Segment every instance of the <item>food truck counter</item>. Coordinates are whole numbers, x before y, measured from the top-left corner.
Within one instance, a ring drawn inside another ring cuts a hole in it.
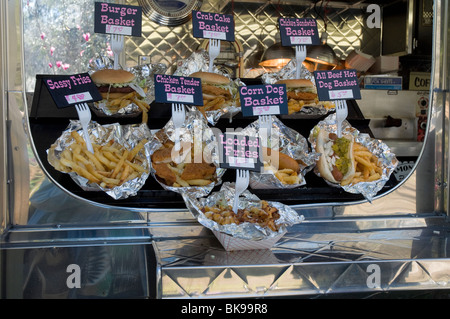
[[[266,217],[260,235],[256,226],[242,227],[218,223],[208,200],[218,203],[234,189],[235,171],[230,168],[210,190],[205,184],[191,192],[180,193],[178,180],[168,186],[152,169],[154,164],[147,147],[129,158],[119,152],[121,166],[126,161],[146,178],[132,195],[122,199],[125,187],[112,194],[102,190],[114,187],[104,182],[101,190],[87,187],[109,179],[119,165],[110,162],[112,173],[94,169],[98,182],[79,185],[81,173],[66,174],[68,169],[61,161],[66,144],[59,142],[78,115],[74,108],[58,108],[40,80],[46,76],[66,76],[70,65],[58,60],[45,66],[62,74],[32,74],[37,84],[32,92],[26,82],[26,62],[38,60],[25,49],[30,43],[23,39],[34,31],[25,29],[24,20],[47,6],[37,1],[1,1],[0,6],[0,180],[0,299],[101,298],[175,299],[262,298],[396,297],[449,297],[450,273],[450,234],[448,190],[449,163],[448,56],[447,40],[450,9],[441,1],[432,2],[432,26],[424,13],[421,21],[432,29],[433,52],[405,53],[404,67],[419,53],[431,57],[430,86],[420,91],[401,89],[370,90],[358,82],[362,99],[347,98],[348,115],[345,129],[374,152],[382,147],[377,158],[385,170],[367,172],[368,176],[378,176],[381,183],[360,179],[349,186],[330,182],[317,173],[318,158],[304,176],[306,183],[295,187],[261,188],[250,186],[241,198],[241,218],[250,218],[255,201],[258,215],[271,216],[287,224],[276,228]],[[131,37],[125,42],[126,54],[119,61],[125,68],[135,61],[140,68],[147,59],[171,60],[171,66],[164,72],[175,76],[181,66],[204,65],[205,43],[189,42],[188,16],[168,24],[161,17],[148,14],[150,0],[127,0],[120,3],[144,8],[142,37]],[[90,102],[93,123],[103,128],[118,121],[112,136],[123,144],[141,137],[127,125],[142,128],[148,138],[158,137],[161,129],[170,137],[170,105],[155,99],[149,102],[150,109],[136,117],[100,117]],[[236,23],[239,40],[234,42],[223,53],[219,72],[246,85],[262,84],[266,77],[245,78],[243,74],[244,49],[257,48],[251,41],[264,38],[257,31],[245,38],[248,30],[258,29],[247,18]],[[319,25],[333,41],[340,38],[330,28],[345,26],[349,18],[360,22],[361,10],[350,1],[330,2],[320,1],[307,5],[288,2],[282,6],[312,16],[316,20],[327,21],[319,12],[335,12],[328,17],[342,22]],[[319,126],[334,125],[336,104],[324,114],[281,114],[276,120],[308,139],[308,151],[313,149]],[[256,9],[258,16],[279,17],[281,8],[253,1],[237,1],[235,6],[223,5],[222,10],[248,18]],[[211,125],[220,130],[250,127],[256,118],[244,117],[240,109],[232,118],[227,114]],[[74,24],[70,36],[80,33],[83,49],[74,60],[82,59],[84,54],[95,55],[89,42],[96,36]],[[216,0],[191,2],[197,4],[188,10],[215,11]],[[198,110],[194,109],[187,115],[185,134],[194,133]],[[419,9],[412,1],[400,1],[409,10],[428,10],[430,3],[423,0]],[[49,35],[42,32],[37,37],[51,56],[58,53],[53,46],[46,47]],[[109,59],[91,59],[88,70],[92,76],[94,67]],[[341,50],[341,58],[353,51],[353,47],[339,47],[336,40],[335,50]],[[86,0],[86,8],[79,8],[86,15],[95,2]],[[381,39],[381,30],[369,29],[371,35]],[[95,39],[97,46],[104,46],[103,34]],[[82,158],[83,167],[88,171],[93,164]],[[232,236],[220,231],[227,227],[234,229]],[[200,190],[208,194],[193,198],[192,194]],[[250,240],[237,235],[259,234]],[[374,1],[377,8],[388,4],[384,1]],[[320,102],[314,102],[313,108],[324,107]],[[229,59],[231,49],[240,50]],[[172,36],[173,30],[187,37]],[[184,52],[181,60],[173,51]],[[97,138],[98,131],[92,130],[90,136]],[[80,148],[88,144],[77,140]],[[148,46],[158,48],[153,54]],[[170,48],[165,51],[167,39]]]

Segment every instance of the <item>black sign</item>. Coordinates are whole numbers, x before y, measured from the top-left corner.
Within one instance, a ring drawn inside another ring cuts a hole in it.
[[[284,114],[288,114],[288,104],[285,84],[269,84],[265,85],[255,85],[243,86],[239,87],[240,95],[241,108],[243,116],[277,115]]]
[[[95,19],[94,30],[96,33],[115,34],[140,37],[142,28],[142,8],[139,6],[122,5],[111,3],[95,2]]]
[[[155,74],[154,78],[155,92],[155,101],[161,103],[175,103],[190,104],[199,106],[203,106],[203,99],[201,81],[199,78]]]
[[[60,75],[56,76],[49,76],[42,79],[42,80],[50,93],[57,107],[62,108],[81,103],[85,103],[103,100],[96,86],[90,77],[88,73],[83,73],[81,74],[70,75],[64,76]]]
[[[263,167],[263,164],[261,160],[261,141],[259,137],[252,137],[233,132],[220,133],[218,137],[220,162],[220,167],[228,169],[238,169],[255,171],[260,172]]]
[[[319,101],[337,100],[361,99],[361,95],[356,70],[352,69],[347,69],[345,70],[315,71],[314,70],[314,75]]]
[[[311,18],[279,18],[278,22],[279,24],[281,40],[283,46],[308,45],[316,45],[320,44],[320,40],[317,27],[316,20]]]
[[[193,36],[197,38],[206,38],[224,40],[228,41],[235,42],[234,21],[233,15],[196,11],[192,11]]]

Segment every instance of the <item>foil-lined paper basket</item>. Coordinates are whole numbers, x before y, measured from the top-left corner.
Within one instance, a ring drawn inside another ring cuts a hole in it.
[[[106,125],[101,125],[91,120],[88,127],[89,135],[92,143],[100,145],[104,145],[112,140],[120,144],[130,150],[139,143],[142,139],[150,139],[151,134],[146,124],[134,125],[121,125],[117,123]],[[149,175],[150,169],[150,145],[148,141],[144,147],[137,155],[142,160],[143,168],[148,172],[143,172],[139,177],[112,188],[105,188],[95,183],[90,183],[88,179],[73,172],[68,173],[72,179],[79,187],[86,191],[103,191],[116,200],[123,199],[136,195],[137,193],[145,183]],[[71,120],[67,128],[57,140],[51,146],[47,151],[48,162],[56,169],[66,174],[67,172],[60,170],[58,163],[62,152],[74,142],[74,140],[71,135],[71,131],[76,131],[83,136],[81,123],[77,120]]]
[[[288,127],[275,116],[271,117],[272,126],[270,130],[271,135],[269,139],[266,130],[260,128],[258,119],[242,130],[243,134],[254,137],[260,137],[262,146],[267,147],[289,156],[298,162],[300,167],[299,178],[299,183],[293,184],[287,184],[283,183],[275,176],[274,172],[270,171],[262,173],[250,171],[250,187],[254,189],[287,189],[299,187],[306,184],[305,175],[314,168],[315,164],[319,157],[315,150],[310,150],[308,143],[306,138],[296,131]]]
[[[147,89],[146,96],[141,100],[149,105],[155,100],[154,85],[154,74],[164,74],[167,70],[167,66],[161,63],[157,64],[150,64],[140,65],[125,69],[135,75],[135,80],[132,82],[136,85]],[[92,102],[91,109],[93,113],[100,117],[123,118],[131,118],[139,116],[143,111],[137,104],[132,102],[127,105],[116,110],[109,109],[104,101]],[[113,69],[114,65],[113,60],[104,56],[99,56],[92,60],[89,66],[89,73],[91,74],[102,69]]]
[[[165,190],[169,190],[180,194],[187,193],[192,194],[196,197],[200,197],[208,195],[216,185],[220,185],[222,181],[222,177],[226,170],[219,165],[219,157],[218,142],[213,131],[208,125],[207,121],[198,109],[194,107],[185,106],[186,110],[186,119],[179,133],[180,143],[182,145],[186,143],[192,144],[194,148],[194,152],[199,149],[203,150],[201,155],[208,158],[204,159],[212,163],[216,166],[216,174],[215,179],[211,184],[204,186],[176,187],[167,185],[156,176],[156,171],[152,166],[150,160],[151,174],[155,179]],[[157,150],[163,146],[165,137],[175,143],[176,134],[174,125],[171,118],[165,126],[154,134],[150,142],[150,156]]]
[[[343,186],[326,181],[331,186],[336,187],[340,187],[349,193],[356,194],[361,194],[370,202],[384,186],[398,165],[398,161],[395,155],[385,143],[380,140],[370,137],[368,134],[359,132],[356,128],[352,127],[346,119],[342,126],[342,133],[354,136],[355,141],[366,147],[379,159],[382,170],[381,178],[377,180],[369,182],[360,182],[355,184],[351,184]],[[324,130],[330,133],[337,133],[336,114],[331,114],[324,119],[325,120],[319,122],[311,131],[308,139],[313,149],[317,145],[316,137],[319,130]],[[317,169],[314,169],[315,174],[320,177],[320,174]]]
[[[276,222],[279,231],[274,231],[267,227],[262,227],[254,223],[246,222],[239,224],[231,224],[221,225],[205,216],[202,210],[203,207],[216,205],[218,203],[233,206],[235,187],[234,183],[225,182],[219,191],[212,193],[209,197],[199,198],[195,197],[187,193],[182,195],[188,209],[199,222],[201,224],[212,231],[222,244],[226,250],[266,249],[271,247],[281,238],[286,234],[288,227],[300,223],[304,220],[303,216],[298,214],[295,210],[288,206],[278,202],[267,202],[272,206],[278,209],[280,217]],[[255,195],[246,190],[241,195],[239,199],[239,208],[260,207],[262,201]]]
[[[318,101],[317,103],[311,104],[306,104],[301,108],[299,112],[287,115],[281,115],[280,118],[297,118],[295,117],[304,118],[319,117],[335,111],[334,103],[327,101]],[[261,76],[263,84],[275,84],[278,80],[292,79],[296,79],[296,63],[295,59],[293,59],[285,65],[280,71],[272,73],[265,73]],[[315,88],[315,80],[313,75],[302,63],[300,71],[300,79],[305,79],[309,80],[313,83]]]
[[[241,111],[239,96],[239,86],[246,86],[239,78],[232,80],[229,75],[221,72],[218,68],[214,67],[213,73],[217,73],[230,79],[230,85],[228,89],[234,102],[230,105],[217,110],[205,111],[204,115],[209,123],[214,126],[218,122],[220,118],[227,118],[231,121],[234,116]],[[202,49],[192,53],[188,58],[187,58],[179,63],[176,70],[172,75],[179,76],[183,76],[187,77],[196,72],[209,72],[209,55],[207,51]]]

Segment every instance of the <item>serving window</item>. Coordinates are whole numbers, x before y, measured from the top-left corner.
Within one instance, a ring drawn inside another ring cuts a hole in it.
[[[426,86],[427,72],[431,67],[427,59],[416,60],[410,57],[378,57],[380,50],[380,41],[364,42],[368,35],[376,39],[381,38],[380,30],[367,27],[365,23],[368,13],[352,6],[346,9],[329,7],[325,17],[323,7],[317,6],[313,10],[293,4],[277,8],[257,3],[238,3],[233,8],[235,14],[243,18],[236,19],[236,37],[242,47],[239,58],[232,53],[233,46],[223,46],[223,50],[216,61],[219,71],[236,78],[236,67],[244,74],[239,79],[245,85],[258,85],[264,82],[262,74],[268,72],[275,73],[281,70],[261,68],[256,62],[263,51],[277,40],[276,20],[279,13],[290,15],[300,12],[317,20],[320,33],[328,33],[327,42],[335,52],[339,65],[335,68],[346,68],[370,55],[378,58],[371,71],[357,73],[362,96],[360,100],[348,100],[348,122],[355,129],[387,144],[398,160],[397,168],[389,177],[375,197],[387,194],[394,190],[412,174],[423,146],[430,98]],[[29,95],[29,113],[30,131],[39,161],[52,180],[77,197],[103,205],[144,209],[159,209],[184,208],[184,201],[178,193],[167,191],[151,176],[135,196],[118,201],[103,192],[84,191],[69,176],[54,169],[47,161],[47,151],[67,127],[70,119],[76,119],[78,114],[72,109],[54,111],[50,96],[36,86],[40,74],[73,74],[86,71],[93,66],[93,60],[100,58],[113,58],[109,36],[93,33],[93,1],[57,3],[37,0],[23,2],[24,28],[24,41],[26,88]],[[143,34],[141,38],[125,38],[125,54],[120,63],[126,68],[138,67],[146,63],[166,65],[168,75],[176,71],[176,67],[202,47],[203,42],[190,36],[189,21],[183,25],[170,27],[159,25],[143,16]],[[267,189],[251,189],[259,197],[296,206],[346,204],[364,202],[368,199],[360,193],[353,194],[339,187],[333,187],[311,170],[304,175],[306,183],[301,187],[281,190]],[[285,115],[279,117],[284,125],[294,130],[307,139],[316,125],[327,118],[333,112],[311,116]],[[171,118],[170,107],[161,103],[152,102],[146,123],[150,131],[161,129]],[[226,117],[219,119],[214,126],[221,130],[244,128],[257,119],[236,114],[232,120]],[[93,114],[92,120],[104,125],[116,122],[124,125],[141,123],[141,118],[106,118]],[[381,78],[388,80],[398,86],[391,88],[371,85]],[[36,175],[31,183],[38,192],[43,175]],[[398,69],[390,70],[392,66],[408,66],[408,74],[400,74]],[[201,10],[213,10],[214,0],[204,2]],[[234,175],[231,171],[224,174],[223,181],[233,181]],[[342,40],[341,28],[353,28],[346,33],[351,35]],[[181,39],[172,37],[176,33],[187,34]],[[223,10],[233,10],[228,4]],[[126,1],[131,5],[137,5],[132,1]]]

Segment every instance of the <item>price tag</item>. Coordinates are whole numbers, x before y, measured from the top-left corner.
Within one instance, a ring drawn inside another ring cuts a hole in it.
[[[352,69],[347,69],[345,70],[315,71],[314,70],[314,75],[319,101],[357,99],[361,99],[361,95],[356,70]]]
[[[138,6],[122,5],[111,3],[99,2],[95,2],[94,17],[95,17],[94,24],[94,30],[96,33],[115,34],[140,37],[142,32],[142,7]]]
[[[278,22],[280,31],[281,41],[283,46],[308,45],[316,45],[320,44],[320,40],[317,25],[316,20],[311,18],[279,18]]]
[[[241,86],[239,89],[242,114],[246,117],[252,116],[269,115],[275,115],[288,114],[288,108],[286,88],[286,84],[269,84],[267,85],[259,85]]]
[[[199,106],[203,106],[203,98],[202,91],[201,82],[200,78],[154,74],[155,94],[155,101],[159,103],[174,103],[191,104]]]
[[[204,38],[224,40],[232,42],[236,41],[235,40],[234,21],[233,15],[196,11],[194,10],[192,14],[193,36],[197,38]]]
[[[88,73],[81,73],[83,74],[67,75],[54,75],[56,76],[49,75],[42,79],[42,80],[50,93],[57,107],[62,108],[70,106],[75,104],[93,102],[103,100],[96,86],[90,77]]]
[[[232,132],[233,133],[227,132],[218,135],[219,147],[220,167],[228,169],[240,169],[260,172],[263,166],[261,159],[261,145],[259,137],[254,137]]]

